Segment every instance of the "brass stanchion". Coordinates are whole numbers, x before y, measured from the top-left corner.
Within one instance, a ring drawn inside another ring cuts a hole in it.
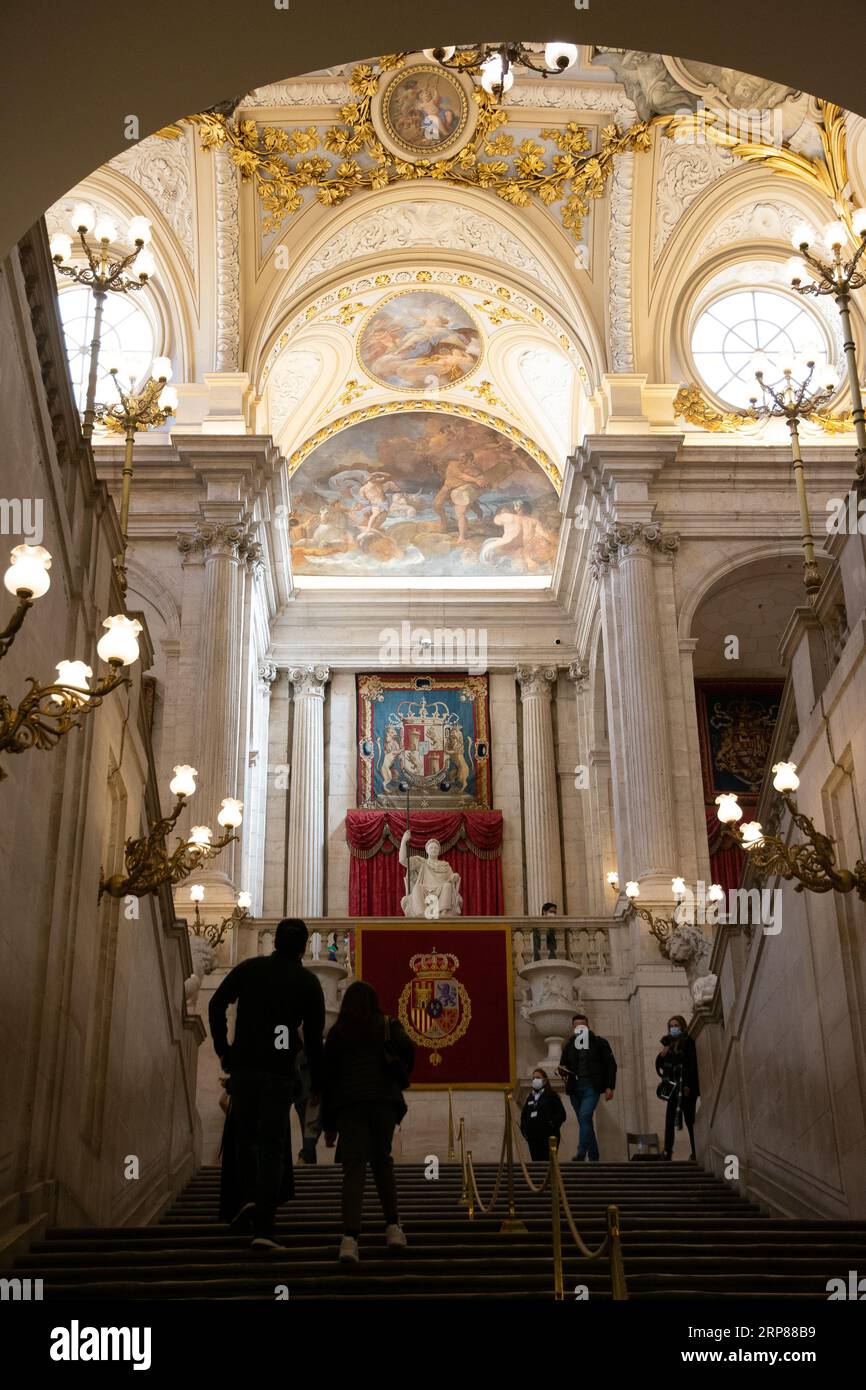
[[[513,1140],[510,1107],[511,1092],[504,1092],[505,1106],[505,1137],[508,1195],[508,1214],[501,1224],[500,1233],[527,1233],[528,1229],[524,1221],[517,1216],[514,1198],[513,1153]]]
[[[562,1251],[560,1203],[558,1158],[555,1135],[549,1138],[549,1157],[551,1180],[553,1249],[554,1272],[554,1300],[559,1301],[564,1300],[564,1285]]]
[[[471,1181],[466,1181],[466,1175],[471,1164],[472,1155],[470,1150],[466,1150],[464,1169],[464,1183],[466,1192],[468,1215],[470,1221],[474,1220],[474,1212],[473,1185]]]
[[[448,1094],[448,1162],[453,1161],[455,1156],[454,1145],[454,1131],[452,1101],[453,1091],[449,1087]]]
[[[611,1271],[612,1294],[614,1301],[628,1301],[628,1295],[622,1254],[619,1209],[617,1205],[609,1205],[607,1210],[608,1251]]]

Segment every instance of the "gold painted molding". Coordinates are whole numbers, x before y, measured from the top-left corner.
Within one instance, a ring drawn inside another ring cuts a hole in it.
[[[758,421],[759,416],[749,409],[720,411],[709,402],[697,385],[689,384],[680,387],[673,401],[674,416],[711,432],[736,432]],[[843,412],[833,415],[815,411],[804,417],[808,422],[817,425],[827,433],[836,434],[853,432],[854,428],[852,411]]]

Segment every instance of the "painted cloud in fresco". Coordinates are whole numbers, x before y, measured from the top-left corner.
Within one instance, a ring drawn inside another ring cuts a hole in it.
[[[442,413],[411,412],[376,417],[353,425],[317,447],[293,475],[291,531],[294,574],[327,576],[516,577],[552,574],[560,523],[557,493],[543,471],[523,449],[490,426]]]
[[[437,389],[454,384],[474,369],[480,360],[482,349],[481,335],[468,310],[447,295],[431,291],[411,291],[391,297],[373,313],[361,332],[358,351],[361,366],[376,380],[392,387],[412,390]]]

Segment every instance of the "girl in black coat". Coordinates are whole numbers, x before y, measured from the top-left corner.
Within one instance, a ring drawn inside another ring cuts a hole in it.
[[[521,1131],[527,1141],[532,1161],[547,1161],[549,1157],[549,1137],[555,1137],[558,1150],[561,1128],[566,1119],[566,1113],[562,1101],[550,1085],[546,1072],[538,1067],[532,1074],[532,1090],[524,1105],[521,1115]]]
[[[662,1046],[655,1063],[657,1074],[665,1081],[673,1083],[676,1089],[667,1101],[664,1149],[664,1158],[672,1159],[675,1130],[685,1123],[691,1146],[690,1160],[695,1160],[694,1127],[696,1105],[699,1094],[699,1080],[696,1047],[693,1039],[686,1035],[686,1022],[682,1016],[672,1016],[669,1022],[667,1035],[661,1039]]]

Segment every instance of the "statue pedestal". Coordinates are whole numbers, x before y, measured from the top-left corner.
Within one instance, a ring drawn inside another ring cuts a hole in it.
[[[546,1071],[551,1080],[555,1078],[565,1040],[570,1034],[573,1014],[579,1009],[574,987],[582,972],[579,966],[567,960],[541,960],[523,966],[518,973],[530,986],[531,998],[523,1007],[523,1014],[546,1042],[547,1055],[535,1065]]]
[[[305,969],[316,975],[322,987],[325,999],[325,1033],[329,1031],[339,1012],[339,1003],[337,995],[339,985],[348,975],[347,969],[344,965],[325,959],[304,959],[303,964]]]

